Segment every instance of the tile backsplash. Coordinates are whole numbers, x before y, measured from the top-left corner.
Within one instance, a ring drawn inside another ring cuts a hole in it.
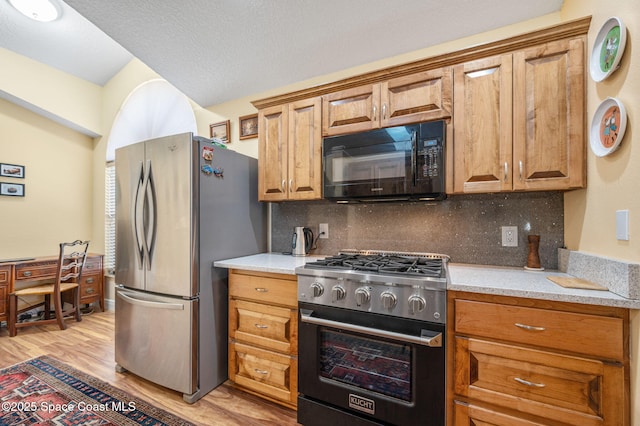
[[[329,239],[317,239],[317,247],[311,254],[324,255],[335,254],[342,249],[378,250],[443,253],[450,256],[452,262],[506,266],[526,266],[528,251],[527,235],[532,234],[540,235],[539,253],[542,267],[549,269],[558,269],[558,249],[564,246],[563,194],[559,192],[536,192],[530,193],[482,194],[452,196],[441,202],[429,202],[338,204],[325,201],[273,203],[271,207],[272,223],[271,252],[290,252],[292,236],[294,226],[308,226],[317,237],[319,223],[329,223]],[[518,247],[501,247],[501,226],[518,226]]]

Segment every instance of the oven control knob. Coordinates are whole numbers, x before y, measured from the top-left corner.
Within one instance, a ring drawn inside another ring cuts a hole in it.
[[[365,287],[360,287],[355,290],[356,305],[359,306],[369,303],[371,296],[369,289]]]
[[[324,292],[324,288],[321,283],[317,282],[313,282],[310,286],[310,288],[312,292],[312,296],[315,298],[320,297]]]
[[[384,291],[380,296],[380,298],[383,308],[388,309],[388,310],[392,309],[396,306],[397,302],[397,299],[394,293],[388,291]]]
[[[424,310],[426,306],[426,302],[424,298],[420,296],[416,295],[413,295],[408,298],[408,301],[410,313],[415,314]]]
[[[344,299],[346,295],[345,291],[343,287],[339,285],[336,285],[332,287],[332,301],[335,302]]]

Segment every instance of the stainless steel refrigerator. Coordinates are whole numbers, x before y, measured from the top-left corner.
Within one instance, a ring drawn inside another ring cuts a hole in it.
[[[128,371],[152,382],[181,392],[186,402],[193,403],[227,379],[228,290],[226,269],[213,267],[213,261],[266,251],[266,207],[257,200],[257,160],[212,144],[207,140],[187,133],[150,140],[116,149],[116,257],[115,354],[116,368],[119,372]]]

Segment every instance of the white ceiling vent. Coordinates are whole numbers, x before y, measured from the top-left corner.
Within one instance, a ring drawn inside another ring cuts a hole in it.
[[[166,81],[162,79],[154,79],[141,84],[130,93],[123,103],[113,123],[107,147],[106,160],[111,161],[115,159],[115,149],[149,139],[181,133],[190,132],[197,135],[197,126],[193,109],[187,97]]]

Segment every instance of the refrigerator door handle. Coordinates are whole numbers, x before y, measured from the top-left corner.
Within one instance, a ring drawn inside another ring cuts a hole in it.
[[[184,310],[184,304],[173,303],[155,302],[138,299],[125,294],[120,291],[119,296],[128,302],[134,305],[145,306],[145,307],[161,309],[180,310]]]
[[[132,214],[133,216],[132,224],[133,228],[133,234],[135,238],[136,248],[135,246],[136,257],[138,261],[138,269],[144,269],[144,263],[145,254],[144,239],[143,215],[144,209],[144,165],[141,161],[139,171],[137,178],[137,184]]]
[[[148,270],[151,270],[151,266],[155,244],[156,234],[156,222],[157,218],[156,207],[155,181],[153,175],[151,160],[147,160],[146,171],[143,184],[145,201],[145,213],[144,218],[145,222],[143,243],[146,256]]]

